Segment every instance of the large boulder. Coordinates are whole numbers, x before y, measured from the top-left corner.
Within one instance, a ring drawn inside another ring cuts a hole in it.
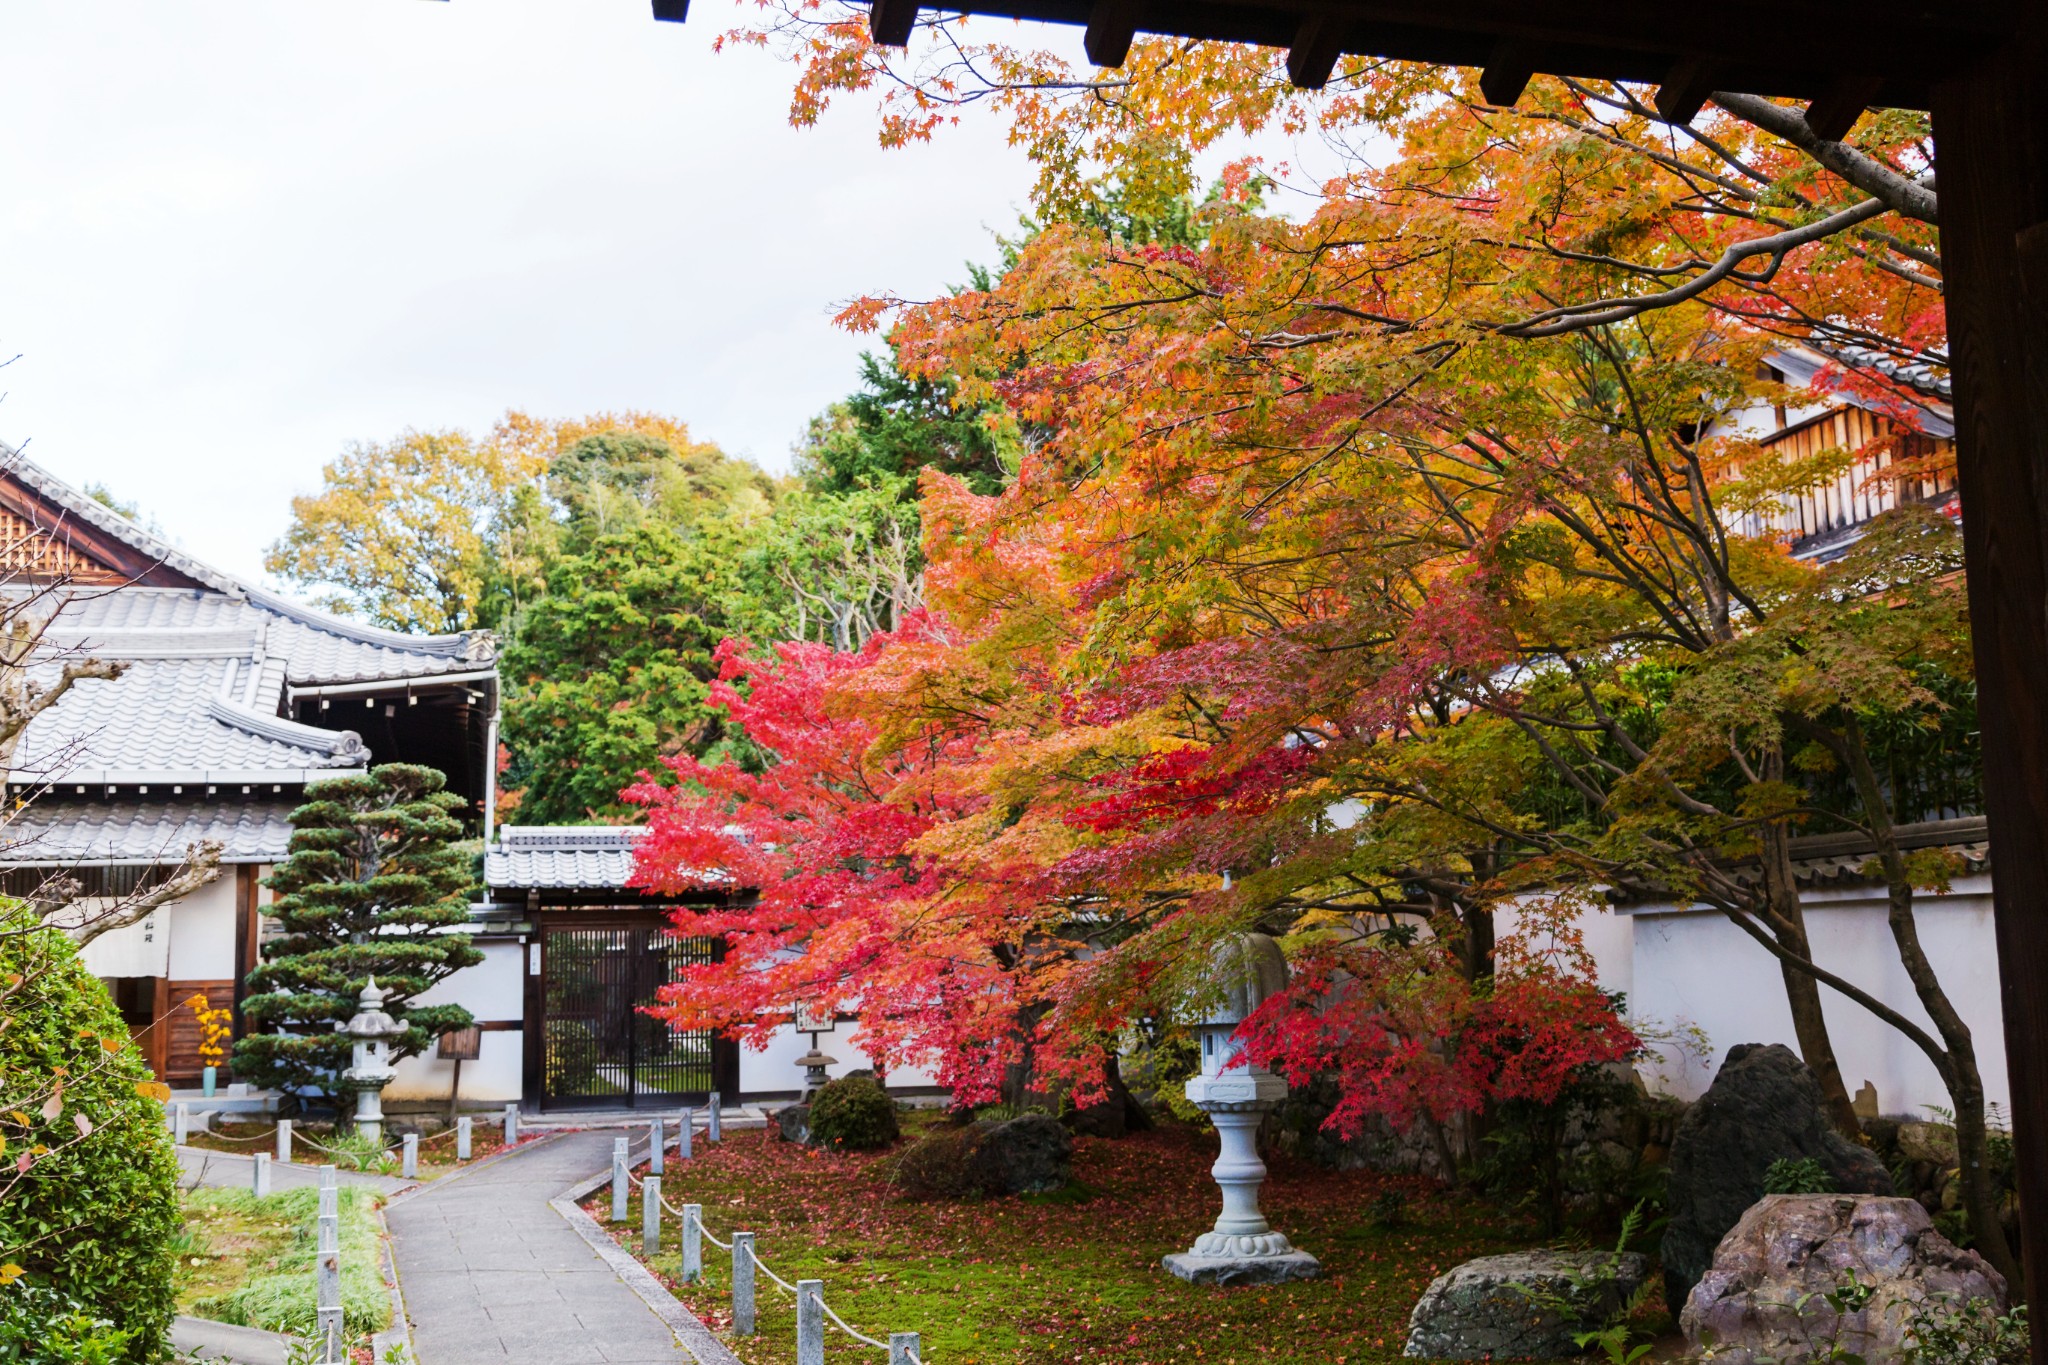
[[[1583,1353],[1574,1335],[1597,1328],[1641,1286],[1646,1272],[1645,1257],[1634,1253],[1540,1250],[1481,1258],[1461,1265],[1432,1281],[1413,1311],[1403,1355],[1431,1359],[1559,1359]]]
[[[1800,1058],[1781,1045],[1740,1044],[1730,1049],[1713,1084],[1680,1121],[1672,1144],[1667,1187],[1668,1223],[1662,1245],[1667,1304],[1681,1305],[1705,1272],[1721,1240],[1764,1193],[1764,1176],[1774,1161],[1813,1158],[1827,1171],[1837,1192],[1891,1195],[1890,1176],[1875,1154],[1835,1133],[1827,1118],[1817,1082]]]
[[[1017,1194],[1048,1192],[1066,1187],[1071,1178],[1072,1139],[1063,1125],[1048,1114],[1028,1113],[1007,1121],[988,1125],[977,1124],[972,1163],[981,1186],[991,1192]]]
[[[1915,1199],[1861,1195],[1769,1195],[1748,1210],[1720,1244],[1710,1266],[1685,1303],[1679,1324],[1694,1349],[1711,1348],[1716,1365],[1769,1365],[1789,1359],[1813,1358],[1830,1346],[1875,1365],[1904,1361],[1906,1329],[1917,1308],[1939,1295],[1951,1303],[1987,1303],[2004,1312],[2008,1289],[2002,1277],[1974,1252],[1960,1250],[1934,1229],[1927,1211]],[[1857,1288],[1855,1300],[1828,1301],[1854,1277]]]
[[[784,1140],[800,1144],[808,1144],[811,1134],[811,1108],[808,1104],[798,1103],[782,1106],[773,1113],[777,1135]]]

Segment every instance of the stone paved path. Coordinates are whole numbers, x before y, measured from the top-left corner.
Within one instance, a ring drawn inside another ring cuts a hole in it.
[[[418,1365],[695,1365],[674,1333],[548,1202],[568,1187],[609,1167],[615,1132],[570,1132],[455,1178],[444,1178],[386,1207]]]

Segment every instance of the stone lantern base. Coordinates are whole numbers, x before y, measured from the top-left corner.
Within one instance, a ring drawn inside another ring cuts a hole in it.
[[[1177,1277],[1194,1284],[1237,1285],[1277,1284],[1315,1278],[1320,1272],[1320,1263],[1314,1256],[1297,1248],[1280,1254],[1204,1254],[1198,1251],[1170,1254],[1163,1258],[1164,1268]]]

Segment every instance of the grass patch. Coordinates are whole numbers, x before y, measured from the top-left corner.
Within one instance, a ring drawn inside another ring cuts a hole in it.
[[[318,1189],[308,1187],[277,1192],[260,1199],[247,1191],[209,1188],[185,1192],[185,1227],[180,1242],[178,1311],[223,1322],[303,1335],[316,1328],[313,1265],[317,1236]],[[345,1328],[351,1335],[381,1331],[390,1325],[390,1300],[381,1272],[382,1242],[375,1214],[376,1195],[361,1188],[343,1187],[339,1192],[342,1293]]]
[[[761,1132],[735,1132],[722,1144],[700,1144],[691,1163],[671,1162],[662,1184],[669,1203],[700,1202],[712,1232],[755,1231],[759,1256],[786,1279],[821,1278],[829,1305],[869,1335],[916,1330],[939,1365],[1035,1365],[1098,1360],[1127,1365],[1242,1365],[1273,1361],[1342,1365],[1399,1360],[1410,1311],[1431,1278],[1468,1258],[1535,1245],[1529,1225],[1473,1198],[1447,1192],[1425,1179],[1275,1161],[1261,1201],[1277,1227],[1323,1261],[1322,1279],[1283,1287],[1218,1288],[1186,1285],[1158,1264],[1214,1221],[1221,1199],[1210,1175],[1215,1136],[1178,1126],[1114,1141],[1079,1139],[1075,1148],[1076,1193],[956,1202],[904,1199],[888,1180],[890,1153],[830,1155],[782,1143]],[[783,1365],[794,1360],[794,1303],[762,1278],[758,1336],[729,1337],[729,1257],[707,1244],[707,1283],[680,1287],[673,1219],[652,1269],[750,1365]],[[638,1252],[638,1182],[628,1223],[609,1226],[622,1245]],[[1374,1221],[1388,1191],[1399,1191],[1405,1217],[1395,1228]],[[609,1215],[608,1187],[586,1205],[602,1224]],[[836,1356],[850,1347],[834,1328],[827,1347]]]

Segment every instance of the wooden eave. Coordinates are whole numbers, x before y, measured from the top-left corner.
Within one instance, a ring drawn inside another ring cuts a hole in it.
[[[32,526],[37,534],[88,558],[106,570],[108,581],[136,586],[205,589],[204,584],[129,545],[14,480],[0,474],[0,508]]]
[[[1699,97],[1720,89],[1861,108],[1867,105],[1926,108],[1933,85],[1994,50],[2014,33],[2013,7],[1990,0],[1867,0],[1863,3],[1723,0],[1711,11],[1650,0],[1229,0],[967,0],[939,7],[911,0],[875,0],[870,23],[878,43],[905,43],[920,13],[967,14],[1084,26],[1090,59],[1106,67],[1120,66],[1134,34],[1150,34],[1286,48],[1295,83],[1318,87],[1341,56],[1363,56],[1482,68],[1489,91],[1512,98],[1534,72],[1657,85]],[[655,18],[679,22],[687,13],[687,0],[652,0]]]

